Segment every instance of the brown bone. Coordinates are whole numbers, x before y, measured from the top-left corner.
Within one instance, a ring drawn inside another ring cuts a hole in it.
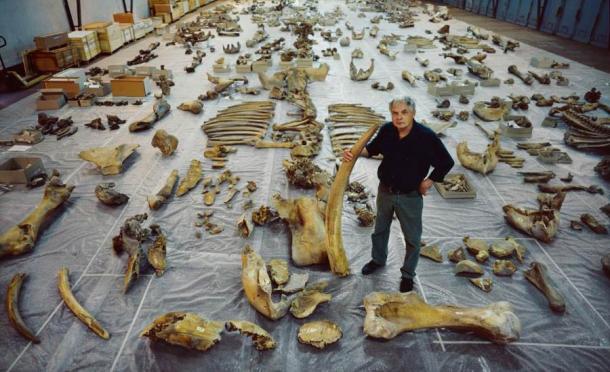
[[[528,281],[544,294],[548,301],[551,309],[556,312],[561,313],[565,313],[565,301],[562,295],[557,290],[554,284],[548,276],[546,267],[542,263],[534,261],[530,264],[530,269],[524,271],[524,275]]]
[[[32,250],[36,242],[42,225],[47,216],[55,209],[69,199],[74,186],[63,184],[57,171],[54,171],[52,176],[45,188],[43,197],[31,213],[27,216],[18,224],[8,230],[0,236],[0,259],[10,256],[17,256],[28,252]]]
[[[16,273],[13,277],[8,287],[6,301],[6,308],[9,321],[14,328],[25,338],[36,344],[40,343],[39,338],[30,330],[21,317],[19,309],[19,300],[21,287],[24,280],[28,275],[24,273]]]
[[[390,339],[403,332],[432,328],[447,328],[459,331],[471,331],[495,343],[502,344],[518,340],[521,329],[521,325],[518,318],[512,311],[511,305],[505,301],[493,303],[487,306],[478,308],[470,308],[447,305],[428,305],[415,292],[403,293],[393,293],[373,292],[365,297],[364,302],[366,313],[364,324],[364,332],[369,336],[379,338]]]

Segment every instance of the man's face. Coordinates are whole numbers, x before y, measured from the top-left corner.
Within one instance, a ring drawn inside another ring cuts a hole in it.
[[[414,116],[414,112],[403,102],[399,102],[392,105],[391,110],[392,122],[395,127],[399,130],[408,128],[412,125]]]

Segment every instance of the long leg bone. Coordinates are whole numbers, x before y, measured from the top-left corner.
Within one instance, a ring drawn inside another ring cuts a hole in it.
[[[77,318],[91,329],[95,334],[104,339],[109,339],[110,335],[101,325],[76,299],[71,291],[69,279],[69,272],[67,268],[61,268],[58,273],[58,287],[60,295],[66,305],[74,314]]]
[[[160,208],[162,204],[164,204],[171,195],[175,185],[178,179],[178,171],[174,169],[170,174],[167,179],[165,185],[161,189],[156,195],[148,196],[147,200],[148,204],[151,209],[156,210]]]
[[[511,305],[507,302],[497,302],[481,308],[471,308],[447,305],[432,306],[426,303],[415,292],[403,293],[393,293],[373,292],[365,297],[364,302],[366,313],[364,324],[364,332],[369,336],[379,338],[390,339],[403,332],[432,328],[447,328],[458,331],[471,331],[495,343],[504,344],[518,340],[521,329],[519,318],[512,311]]]
[[[40,343],[39,338],[30,330],[21,317],[19,309],[19,300],[21,287],[24,280],[28,275],[24,273],[17,273],[12,279],[8,287],[6,301],[6,308],[9,320],[12,326],[25,338],[36,344]]]
[[[10,256],[20,255],[28,252],[32,250],[36,242],[42,225],[47,216],[55,209],[68,200],[74,187],[73,185],[66,185],[62,183],[58,172],[54,171],[53,175],[45,188],[43,198],[37,205],[32,212],[19,223],[8,230],[0,236],[0,259]]]

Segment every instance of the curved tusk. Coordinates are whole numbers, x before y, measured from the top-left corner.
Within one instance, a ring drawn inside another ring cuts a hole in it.
[[[36,344],[40,343],[40,339],[34,335],[34,334],[27,326],[21,317],[18,304],[21,287],[24,280],[28,275],[24,273],[18,273],[13,276],[7,291],[6,307],[9,320],[12,326],[25,338]]]
[[[63,267],[58,271],[58,287],[60,295],[66,305],[80,321],[87,325],[95,334],[104,339],[109,339],[110,335],[90,313],[78,303],[71,290],[70,285],[68,268]]]
[[[377,131],[379,124],[375,124],[370,127],[352,147],[351,151],[354,156],[353,160],[349,162],[343,161],[337,172],[329,193],[325,223],[327,234],[327,252],[331,271],[341,277],[349,275],[349,263],[347,259],[343,245],[341,227],[341,222],[343,203],[343,196],[353,167],[363,148]]]

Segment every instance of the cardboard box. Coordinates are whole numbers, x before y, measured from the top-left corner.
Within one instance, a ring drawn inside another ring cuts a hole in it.
[[[53,78],[53,77],[43,81],[43,87],[46,89],[61,89],[65,95],[69,98],[79,95],[83,87],[75,79],[67,78]]]
[[[129,24],[133,24],[134,22],[134,18],[133,13],[114,13],[113,16],[113,20],[118,23]]]
[[[10,159],[9,159],[0,165],[0,183],[15,184],[26,184],[30,183],[31,179],[39,175],[44,172],[44,167],[41,159],[33,157],[15,157]]]
[[[113,97],[121,96],[128,97],[144,97],[152,92],[152,81],[149,77],[135,76],[122,76],[111,80],[111,84]]]
[[[36,110],[55,110],[60,108],[64,106],[66,102],[66,98],[63,89],[52,88],[50,89],[41,89],[40,91],[41,95],[36,102]]]
[[[134,40],[135,40],[135,35],[134,30],[132,24],[120,24],[119,26],[123,34],[123,38],[125,43],[128,43]]]
[[[252,65],[253,64],[249,63],[245,65],[236,65],[236,67],[235,69],[237,73],[247,73],[252,72]]]
[[[46,34],[48,35],[38,36],[34,37],[34,42],[37,48],[43,50],[47,50],[66,45],[69,43],[68,34],[67,32],[60,32],[62,33]]]

